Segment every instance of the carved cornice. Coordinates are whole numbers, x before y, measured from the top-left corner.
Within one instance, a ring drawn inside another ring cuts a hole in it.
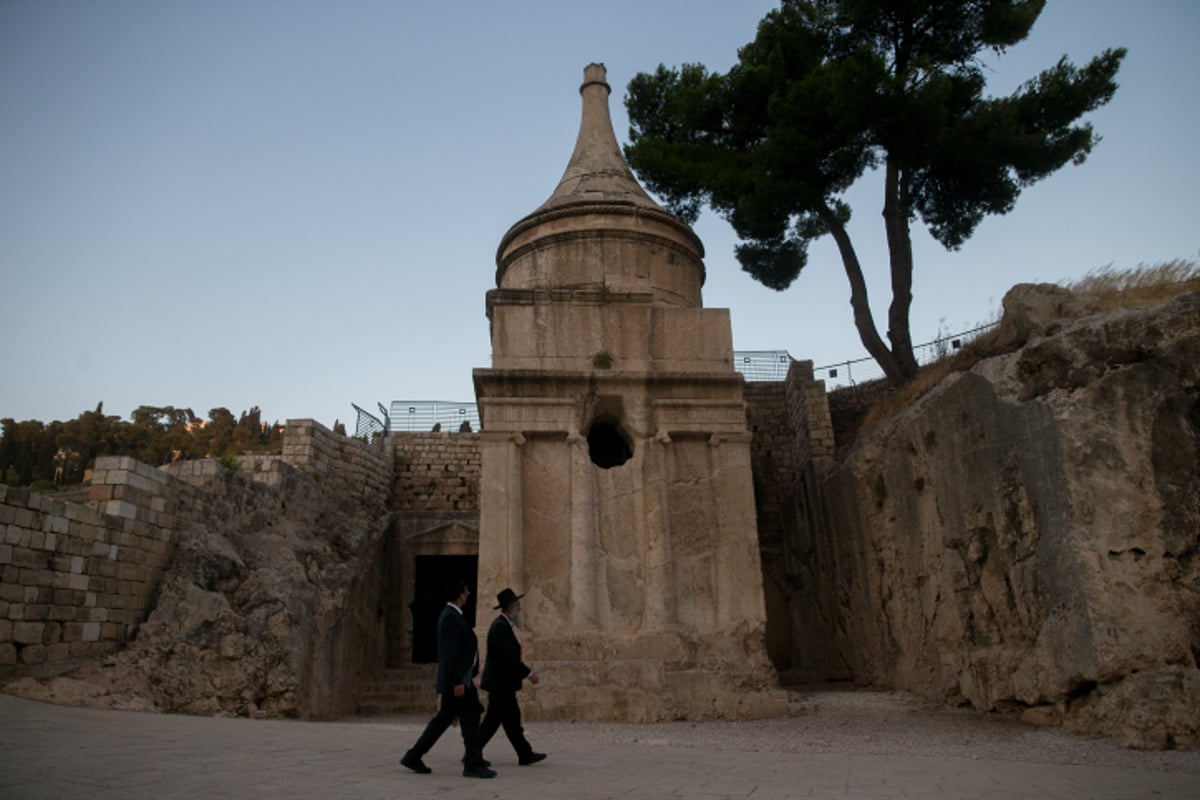
[[[651,292],[616,292],[603,288],[536,288],[534,289],[490,289],[485,295],[486,306],[489,316],[494,305],[533,305],[541,303],[553,303],[570,302],[585,305],[630,304],[653,305],[655,295]]]
[[[535,213],[513,225],[501,240],[496,253],[496,281],[498,287],[505,271],[513,261],[541,244],[568,241],[575,239],[602,238],[622,239],[669,247],[692,260],[700,261],[704,256],[704,246],[692,229],[676,217],[664,211],[634,204],[630,202],[611,201],[602,203],[589,202],[562,206]],[[637,217],[655,221],[670,227],[692,246],[692,250],[668,237],[617,228],[590,228],[551,234],[520,246],[510,253],[505,252],[515,239],[525,232],[554,221],[575,217],[612,215]],[[700,266],[704,278],[702,260]]]
[[[522,432],[567,432],[577,427],[575,422],[579,403],[574,399],[542,398],[481,398],[481,411],[486,414],[487,424],[492,432],[508,432],[517,436]],[[517,444],[525,443],[523,438]]]
[[[654,419],[654,427],[661,433],[720,433],[722,438],[730,439],[747,432],[746,408],[745,403],[737,400],[711,400],[664,399],[651,401]]]

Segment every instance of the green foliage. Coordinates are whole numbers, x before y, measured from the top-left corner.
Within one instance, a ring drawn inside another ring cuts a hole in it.
[[[614,360],[613,356],[606,350],[602,350],[593,355],[592,364],[595,369],[609,370],[613,366]]]
[[[1045,5],[1042,0],[785,0],[761,21],[756,38],[739,51],[739,61],[727,74],[712,73],[696,63],[639,74],[629,83],[626,104],[631,124],[627,157],[643,182],[684,219],[692,222],[705,204],[727,219],[743,241],[735,252],[744,269],[768,288],[788,288],[806,266],[808,243],[826,233],[833,235],[850,282],[856,324],[865,345],[895,383],[903,383],[916,373],[908,322],[912,280],[911,223],[918,217],[949,250],[962,246],[986,215],[1010,212],[1021,190],[1069,163],[1081,163],[1099,140],[1090,125],[1077,120],[1111,99],[1124,49],[1108,50],[1080,69],[1062,59],[1007,97],[984,97],[983,52],[1001,53],[1025,38]],[[884,211],[893,293],[886,345],[876,330],[858,257],[845,228],[851,211],[839,198],[864,172],[879,167],[884,177]]]
[[[112,455],[131,456],[147,463],[158,465],[177,460],[201,458],[217,452],[236,468],[236,454],[255,452],[282,452],[283,426],[277,422],[269,426],[262,423],[260,410],[256,407],[236,418],[225,408],[211,409],[207,423],[187,408],[140,406],[132,412],[130,423],[103,413],[103,403],[95,409],[67,422],[17,421],[11,418],[0,420],[0,478],[7,485],[48,487],[79,485],[97,456]]]
[[[236,457],[231,453],[223,453],[214,459],[218,464],[227,469],[235,471],[239,468],[240,463]]]

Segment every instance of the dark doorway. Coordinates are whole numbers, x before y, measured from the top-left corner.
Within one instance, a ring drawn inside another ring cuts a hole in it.
[[[415,581],[414,598],[410,605],[413,627],[412,659],[414,663],[436,663],[438,658],[436,629],[438,617],[448,601],[447,590],[456,580],[465,580],[472,592],[463,610],[466,621],[471,628],[475,627],[476,609],[475,591],[477,578],[478,556],[441,555],[415,556]]]

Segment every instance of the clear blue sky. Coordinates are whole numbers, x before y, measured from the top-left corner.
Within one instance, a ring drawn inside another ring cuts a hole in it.
[[[352,401],[369,408],[398,399],[473,401],[471,368],[490,365],[484,293],[494,285],[495,249],[506,229],[549,197],[568,162],[577,129],[582,68],[592,60],[607,64],[617,139],[628,141],[623,90],[635,72],[692,61],[725,71],[773,3],[766,0],[661,0],[458,2],[251,0],[0,0],[0,417],[68,420],[98,404],[125,418],[141,404],[241,411],[258,404],[266,420],[306,417],[353,424]],[[1121,267],[1200,255],[1200,4],[1194,0],[1051,0],[1032,36],[996,64],[992,86],[1004,94],[1065,54],[1078,65],[1111,45],[1129,47],[1115,100],[1090,118],[1104,139],[1090,158],[1025,191],[1011,215],[988,218],[961,251],[948,254],[918,230],[912,332],[918,343],[994,318],[1005,290],[1017,282],[1070,280],[1107,263]],[[705,305],[730,308],[736,349],[781,349],[820,365],[864,354],[851,320],[845,276],[829,239],[815,245],[807,268],[790,290],[777,294],[752,281],[733,260],[734,235],[724,221],[706,212],[696,227],[708,250]],[[850,194],[877,321],[889,301],[879,181],[868,175]]]

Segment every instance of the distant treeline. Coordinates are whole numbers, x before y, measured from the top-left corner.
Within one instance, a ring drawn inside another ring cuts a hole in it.
[[[0,482],[10,485],[47,489],[57,485],[78,485],[84,481],[85,471],[92,467],[97,456],[131,456],[147,464],[158,465],[177,460],[216,457],[228,458],[245,453],[282,451],[283,426],[277,422],[270,425],[262,423],[260,409],[256,406],[236,417],[225,407],[210,409],[207,420],[200,419],[188,408],[141,406],[132,413],[132,421],[124,421],[120,416],[105,416],[102,403],[95,409],[67,422],[16,421],[10,418],[0,420]]]

